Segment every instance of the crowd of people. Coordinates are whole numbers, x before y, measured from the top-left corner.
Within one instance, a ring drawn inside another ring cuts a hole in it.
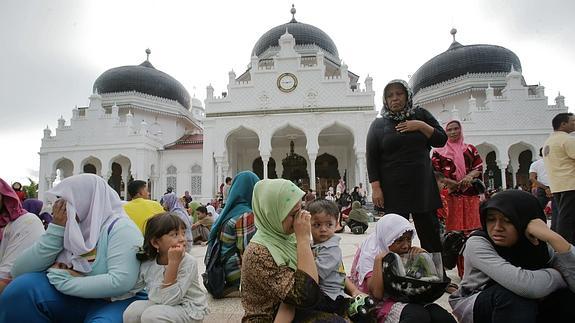
[[[534,191],[506,190],[489,196],[482,183],[483,163],[476,148],[464,141],[462,122],[450,119],[443,128],[427,110],[413,105],[412,93],[405,81],[393,80],[384,88],[384,105],[380,117],[373,121],[367,136],[367,166],[373,204],[385,213],[357,249],[350,269],[346,272],[340,247],[341,233],[347,226],[353,234],[365,234],[373,217],[366,211],[367,195],[361,183],[349,192],[343,178],[322,197],[310,189],[305,193],[297,184],[285,179],[260,179],[251,170],[226,178],[214,200],[203,206],[187,192],[179,197],[170,187],[159,202],[151,200],[146,181],[134,180],[128,184],[129,202],[124,202],[102,177],[86,173],[66,178],[45,193],[49,204],[26,196],[20,183],[9,184],[0,178],[0,322],[201,322],[209,313],[207,293],[215,298],[240,297],[244,311],[243,322],[446,322],[575,322],[575,257],[575,138],[567,135],[575,130],[575,117],[569,113],[558,114],[552,121],[554,131],[541,150],[542,160],[534,162],[529,172]],[[436,255],[445,255],[444,233],[459,232],[465,241],[456,263],[461,284],[452,285]],[[206,245],[206,273],[200,273],[195,258],[189,254],[194,245]],[[355,303],[368,297],[375,303],[372,310],[364,314],[351,313]],[[445,291],[450,292],[448,310],[433,302]],[[553,210],[550,229],[543,209],[550,203]],[[427,289],[438,290],[435,296],[415,297]],[[405,280],[428,287],[421,289],[402,285]],[[416,236],[422,247],[411,245]]]

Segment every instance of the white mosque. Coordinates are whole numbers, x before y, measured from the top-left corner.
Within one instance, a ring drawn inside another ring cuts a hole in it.
[[[238,75],[233,71],[229,71],[227,88],[218,95],[210,84],[206,88],[205,110],[200,99],[192,97],[176,79],[154,67],[148,58],[139,65],[116,67],[106,71],[94,81],[89,107],[75,107],[68,123],[62,116],[54,133],[45,128],[40,151],[40,175],[39,198],[59,179],[82,173],[94,173],[104,177],[122,198],[127,198],[126,187],[131,179],[146,179],[156,200],[170,186],[180,195],[187,189],[195,199],[207,201],[214,197],[225,177],[231,177],[243,170],[252,170],[261,178],[288,178],[304,188],[313,188],[321,194],[343,177],[351,187],[362,183],[367,188],[366,159],[366,136],[370,123],[377,115],[371,76],[366,76],[362,81],[340,60],[337,47],[329,36],[317,27],[297,21],[292,7],[292,19],[265,32],[254,46],[247,70]],[[431,111],[442,122],[455,118],[462,121],[467,141],[476,145],[486,165],[485,179],[492,187],[521,185],[527,181],[529,165],[550,132],[552,116],[567,111],[563,95],[558,94],[555,105],[548,105],[543,86],[526,84],[519,59],[511,50],[496,45],[462,45],[455,40],[456,31],[452,30],[453,42],[446,51],[434,57],[420,67],[409,81],[416,93],[415,102]]]

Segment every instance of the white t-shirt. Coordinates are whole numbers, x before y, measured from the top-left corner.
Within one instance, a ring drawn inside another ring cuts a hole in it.
[[[0,242],[0,279],[11,279],[10,271],[17,257],[26,249],[35,243],[38,239],[45,231],[41,220],[34,213],[28,213],[21,216],[12,222],[8,223],[4,229],[2,239]]]
[[[543,159],[539,159],[531,164],[529,171],[529,174],[533,172],[537,174],[537,180],[543,184],[547,186],[549,186],[550,183],[548,178],[546,169],[544,165],[544,161]]]

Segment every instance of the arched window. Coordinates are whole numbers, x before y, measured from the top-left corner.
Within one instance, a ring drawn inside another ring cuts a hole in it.
[[[202,169],[200,165],[195,164],[191,169],[191,177],[190,194],[193,195],[201,195],[201,175]]]
[[[171,187],[173,190],[175,192],[177,188],[177,168],[174,166],[169,166],[167,169],[166,183],[167,187]]]

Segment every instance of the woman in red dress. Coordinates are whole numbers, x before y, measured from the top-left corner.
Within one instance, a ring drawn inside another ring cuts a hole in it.
[[[479,208],[480,200],[479,193],[472,185],[472,181],[477,178],[481,178],[483,170],[482,161],[477,150],[473,145],[464,143],[464,139],[460,122],[456,120],[448,122],[445,129],[448,137],[447,143],[444,147],[433,150],[432,161],[435,170],[444,174],[446,178],[444,181],[449,193],[446,197],[448,208],[447,216],[445,220],[445,227],[446,231],[462,231],[467,235],[472,231],[481,227],[479,216]],[[457,264],[459,276],[463,276],[463,260],[461,256]]]

